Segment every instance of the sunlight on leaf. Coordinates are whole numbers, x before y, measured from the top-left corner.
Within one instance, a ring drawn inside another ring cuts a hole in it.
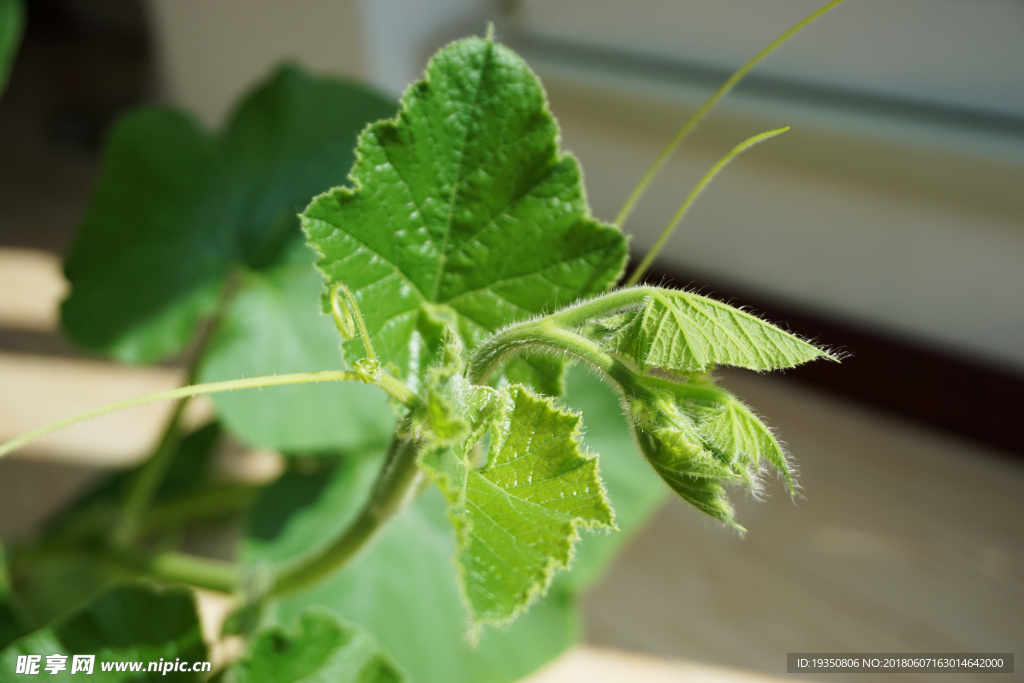
[[[625,240],[617,228],[599,223],[589,215],[576,159],[557,150],[558,131],[538,79],[517,55],[489,39],[469,38],[449,45],[433,56],[424,80],[408,88],[398,119],[375,124],[361,135],[350,187],[337,188],[315,199],[302,216],[309,241],[321,255],[319,266],[328,279],[327,289],[341,281],[355,293],[381,361],[394,365],[401,379],[420,376],[435,358],[444,324],[454,326],[469,348],[500,326],[571,302],[582,295],[601,292],[617,280],[626,258]],[[516,377],[552,386],[550,362],[543,373]],[[351,344],[349,352],[359,355],[359,344]]]

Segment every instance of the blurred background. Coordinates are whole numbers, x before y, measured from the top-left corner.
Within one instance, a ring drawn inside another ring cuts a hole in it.
[[[706,192],[658,259],[652,279],[730,300],[851,355],[841,366],[816,364],[774,377],[729,372],[724,382],[756,407],[785,438],[800,467],[804,496],[793,503],[774,485],[768,501],[741,500],[738,515],[750,533],[742,540],[673,500],[632,543],[585,604],[590,645],[766,675],[785,675],[786,652],[1013,652],[1024,639],[1024,444],[1020,436],[1024,394],[1024,6],[1022,0],[850,0],[772,55],[727,98],[672,158],[626,227],[635,259],[643,256],[694,183],[726,151],[749,135],[788,124],[792,130],[737,159]],[[88,200],[107,128],[125,109],[154,100],[180,105],[214,128],[224,122],[234,101],[281,60],[364,80],[395,96],[420,75],[429,55],[444,43],[495,23],[497,37],[524,56],[545,83],[566,147],[581,159],[593,212],[610,221],[646,168],[682,122],[738,66],[819,4],[819,0],[291,0],[27,0],[27,30],[0,109],[0,439],[112,397],[173,386],[181,380],[177,367],[119,368],[85,357],[59,336],[55,307],[65,292],[59,264]],[[146,415],[115,416],[0,464],[0,535],[24,536],[104,468],[126,465],[159,431],[164,414],[158,407]]]

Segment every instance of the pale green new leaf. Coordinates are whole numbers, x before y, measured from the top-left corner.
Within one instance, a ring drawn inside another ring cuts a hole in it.
[[[289,631],[277,626],[258,632],[255,636],[246,657],[227,673],[225,680],[230,683],[402,683],[409,679],[393,661],[389,654],[369,635],[357,627],[342,623],[323,608],[312,608],[303,613],[295,630]]]
[[[401,380],[420,375],[432,362],[441,342],[438,321],[450,320],[470,349],[489,333],[509,323],[568,304],[583,295],[602,292],[618,278],[626,256],[625,240],[618,229],[590,218],[576,159],[558,152],[558,131],[538,79],[516,54],[488,39],[468,38],[442,49],[430,62],[425,79],[407,90],[398,119],[379,122],[361,134],[350,187],[337,188],[316,198],[302,216],[308,240],[322,256],[319,266],[328,279],[327,288],[342,281],[356,296],[378,355],[397,368]],[[536,385],[550,376],[550,366],[544,376],[538,371],[516,375]],[[361,355],[361,344],[349,344],[350,355]]]
[[[643,308],[629,314],[620,326],[606,338],[605,343],[612,351],[633,361],[643,370],[654,368],[681,373],[703,372],[717,365],[727,365],[762,371],[792,367],[822,357],[831,358],[830,354],[744,311],[706,297],[686,292],[658,288],[650,293]]]
[[[669,400],[661,400],[653,404],[640,400],[632,400],[629,405],[629,416],[636,440],[642,453],[655,471],[679,496],[701,511],[724,522],[734,524],[734,512],[722,484],[736,480],[737,476],[728,464],[704,447],[701,436],[689,418],[684,415]]]
[[[458,540],[456,555],[463,594],[476,624],[499,624],[511,620],[548,589],[556,570],[568,568],[580,528],[613,528],[613,513],[598,473],[596,457],[580,449],[580,417],[519,385],[496,389],[471,385],[457,372],[436,373],[431,380],[444,383],[430,388],[433,394],[445,393],[443,398],[466,422],[460,439],[441,438],[426,448],[420,464],[445,493]],[[482,453],[476,443],[486,435],[490,446]],[[448,428],[452,421],[446,417],[440,423]]]
[[[705,446],[721,459],[731,465],[733,470],[750,481],[755,477],[765,462],[783,474],[788,485],[792,489],[793,484],[784,450],[770,429],[745,405],[737,399],[733,398],[714,408],[699,408],[694,411],[697,418],[702,420],[698,427],[701,439]]]

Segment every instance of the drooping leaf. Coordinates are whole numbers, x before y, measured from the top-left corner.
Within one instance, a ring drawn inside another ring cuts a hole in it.
[[[223,133],[217,135],[202,129],[191,117],[171,109],[151,107],[128,114],[113,130],[107,145],[101,177],[65,266],[72,292],[62,307],[62,322],[70,337],[80,344],[130,362],[152,362],[182,351],[196,336],[202,319],[212,314],[229,291],[225,328],[215,330],[217,356],[206,359],[204,379],[249,377],[277,372],[321,370],[339,363],[336,332],[315,313],[316,276],[298,272],[303,255],[297,214],[312,196],[344,181],[353,160],[356,135],[368,122],[393,114],[396,104],[359,84],[311,76],[287,66],[251,94],[242,104]],[[226,411],[229,426],[258,445],[282,449],[349,446],[355,435],[337,432],[360,422],[337,426],[326,417],[381,404],[380,398],[337,385],[287,388],[215,399]],[[244,322],[259,319],[267,328]],[[245,326],[245,339],[234,333]]]
[[[198,382],[212,382],[251,376],[343,369],[345,365],[339,348],[337,331],[331,318],[320,313],[316,300],[323,280],[313,267],[313,253],[298,241],[287,252],[282,263],[262,271],[242,274],[239,290],[210,341],[199,368]],[[387,443],[396,421],[383,390],[354,382],[329,382],[320,384],[288,386],[219,394],[213,397],[222,420],[229,429],[253,445],[290,453],[313,450],[346,449]]]
[[[770,465],[783,475],[791,490],[793,483],[785,453],[772,431],[745,405],[738,399],[729,395],[727,400],[717,406],[692,409],[699,422],[697,427],[703,444],[720,459],[730,464],[734,470],[749,480],[755,477],[764,464]]]
[[[722,484],[738,480],[739,476],[725,463],[705,448],[692,421],[671,402],[669,396],[654,402],[640,399],[628,401],[628,413],[637,443],[644,456],[663,481],[687,502],[708,515],[734,525],[734,512]]]
[[[665,482],[683,498],[702,511],[722,521],[736,525],[723,485],[737,482],[757,491],[762,473],[770,466],[782,473],[791,491],[793,483],[784,451],[770,429],[740,400],[702,375],[691,375],[681,382],[660,381],[655,401],[648,398],[628,398],[627,403],[636,439],[648,461]]]
[[[522,678],[576,642],[581,632],[574,597],[595,579],[665,498],[666,487],[649,468],[642,466],[616,396],[606,385],[578,367],[568,372],[568,405],[583,411],[586,447],[601,454],[601,474],[616,510],[617,533],[589,535],[580,545],[569,571],[559,575],[548,594],[508,627],[482,631],[479,645],[472,647],[466,640],[466,610],[452,562],[455,551],[455,534],[446,515],[447,503],[433,486],[414,505],[390,522],[373,543],[336,574],[313,587],[275,602],[275,622],[288,624],[310,605],[322,605],[374,634],[415,681],[444,681],[448,683],[508,683]],[[274,486],[257,505],[242,551],[249,562],[287,563],[348,524],[363,501],[357,493],[366,491],[378,460],[363,459],[355,461],[361,471],[334,469],[332,474],[311,468],[309,472],[290,474],[288,486]]]
[[[0,96],[4,92],[20,41],[24,25],[24,11],[20,0],[0,0]]]
[[[571,302],[582,295],[603,291],[617,279],[626,257],[625,240],[616,227],[601,224],[589,216],[576,159],[557,151],[558,132],[539,82],[519,56],[488,39],[470,38],[446,46],[430,61],[425,79],[407,90],[398,119],[377,123],[361,135],[350,187],[339,187],[316,198],[302,216],[308,240],[322,256],[319,265],[330,285],[341,281],[355,293],[377,352],[384,362],[394,364],[402,380],[420,374],[431,363],[439,345],[438,319],[451,322],[470,349],[485,335],[506,324]],[[552,386],[550,362],[523,371],[535,385]],[[360,354],[360,344],[349,344],[351,354]]]
[[[680,373],[704,372],[716,365],[727,365],[756,370],[771,370],[791,367],[822,357],[832,358],[828,353],[744,311],[706,297],[682,291],[657,288],[650,293],[644,306],[620,319],[618,328],[606,338],[605,343],[612,351],[633,361],[643,370],[654,368]]]
[[[15,673],[18,655],[43,655],[39,669],[47,680],[72,682],[81,679],[82,672],[72,674],[73,654],[96,654],[92,676],[87,679],[107,683],[137,681],[203,681],[203,674],[190,672],[148,672],[148,662],[184,660],[193,663],[208,659],[191,591],[181,587],[162,589],[140,582],[128,582],[114,586],[87,605],[45,628],[22,637],[0,652],[0,682],[23,680]],[[102,672],[102,662],[144,662],[142,672]],[[47,662],[46,655],[66,655],[65,670],[50,674],[44,670]]]
[[[292,632],[277,626],[256,633],[246,657],[229,671],[225,680],[230,683],[402,683],[408,679],[392,660],[390,656],[373,638],[358,628],[341,622],[325,610],[313,608],[300,615],[296,629]]]

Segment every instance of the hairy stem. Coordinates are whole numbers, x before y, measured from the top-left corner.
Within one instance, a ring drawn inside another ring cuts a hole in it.
[[[511,327],[484,342],[474,353],[467,368],[467,379],[476,385],[486,382],[489,376],[503,363],[517,354],[526,352],[533,348],[542,347],[564,353],[591,366],[605,374],[619,385],[627,394],[637,395],[649,393],[638,375],[618,360],[608,354],[594,341],[576,333],[557,326],[548,318]]]
[[[0,458],[44,436],[77,423],[124,409],[162,401],[180,399],[187,397],[254,388],[331,381],[364,381],[358,373],[351,371],[325,371],[321,372],[266,376],[187,386],[123,400],[95,408],[61,419],[20,435],[0,445]]]
[[[680,143],[694,130],[699,123],[718,101],[734,88],[751,69],[801,30],[829,11],[841,4],[845,0],[833,0],[808,16],[789,29],[756,55],[733,74],[686,122],[660,153],[633,190],[615,218],[615,224],[622,228],[638,202],[661,167]]]
[[[422,476],[417,463],[420,442],[398,436],[394,442],[366,504],[355,519],[339,536],[311,558],[277,575],[272,591],[274,595],[290,593],[310,585],[331,574],[344,564],[363,547],[391,516],[400,510],[418,489]]]

